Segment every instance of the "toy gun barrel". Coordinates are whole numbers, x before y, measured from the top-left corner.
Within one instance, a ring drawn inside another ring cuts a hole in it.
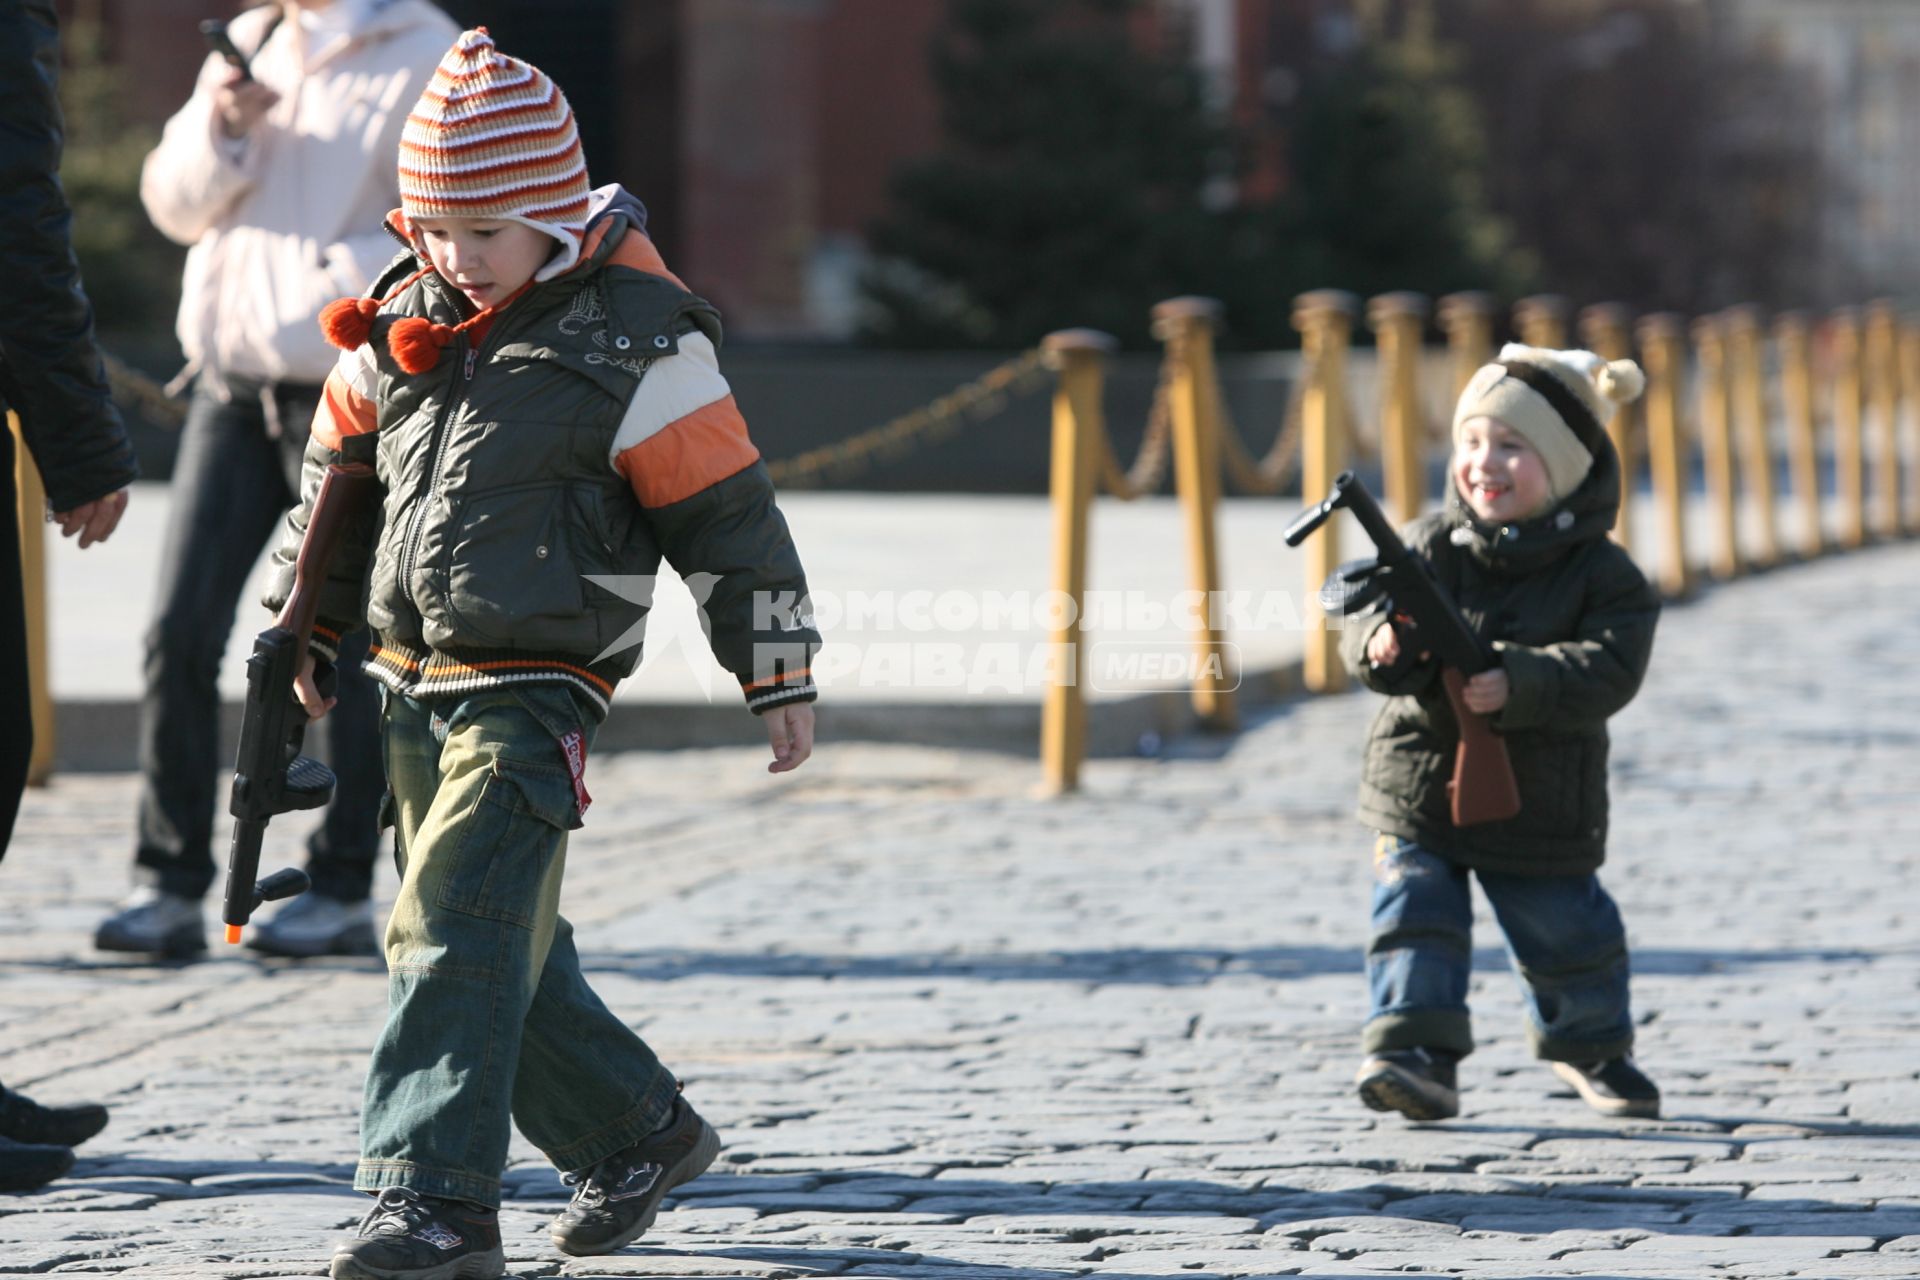
[[[331,797],[336,779],[327,766],[300,754],[308,716],[295,697],[295,682],[305,660],[326,563],[347,526],[375,497],[379,487],[370,467],[332,466],[321,483],[297,560],[294,586],[276,624],[258,635],[247,663],[247,697],[228,809],[235,820],[221,914],[229,943],[240,942],[240,931],[261,903],[306,891],[311,882],[304,872],[288,868],[256,881],[263,836],[269,820],[285,812],[323,807]],[[322,698],[332,695],[335,674],[329,666],[318,684]]]

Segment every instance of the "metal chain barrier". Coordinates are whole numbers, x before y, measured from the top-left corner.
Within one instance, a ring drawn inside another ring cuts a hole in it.
[[[882,425],[767,465],[774,482],[784,488],[808,488],[828,480],[844,480],[880,462],[899,458],[922,446],[952,436],[967,421],[981,422],[1001,412],[1011,398],[1035,390],[1049,380],[1050,375],[1037,348],[1024,353],[927,404]]]
[[[187,411],[185,403],[169,394],[163,386],[109,353],[102,350],[100,354],[114,402],[123,409],[136,412],[148,422],[167,429],[178,430],[184,423]]]
[[[1107,492],[1122,501],[1131,501],[1157,491],[1165,477],[1171,442],[1171,388],[1181,365],[1171,343],[1161,364],[1141,446],[1132,464],[1123,472],[1114,453],[1110,434],[1102,431],[1100,442],[1100,480]]]
[[[1245,495],[1276,495],[1295,478],[1300,460],[1300,446],[1305,394],[1317,374],[1317,368],[1303,352],[1301,369],[1290,390],[1287,408],[1273,444],[1264,457],[1256,460],[1244,442],[1222,389],[1216,387],[1223,467],[1232,484]]]

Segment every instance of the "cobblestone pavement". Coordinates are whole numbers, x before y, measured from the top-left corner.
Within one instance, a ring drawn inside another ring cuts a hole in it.
[[[1354,1098],[1367,839],[1348,816],[1369,697],[1357,694],[1282,707],[1232,743],[1177,742],[1166,759],[1095,762],[1079,799],[1033,799],[1034,764],[1011,757],[831,744],[799,776],[771,780],[745,751],[611,757],[594,762],[595,811],[573,847],[568,906],[599,990],[667,1056],[728,1142],[720,1165],[683,1191],[641,1244],[609,1259],[566,1261],[548,1248],[543,1227],[563,1194],[553,1171],[518,1145],[502,1225],[516,1276],[884,1276],[931,1280],[1063,1280],[1071,1276],[1910,1277],[1920,1273],[1920,864],[1912,840],[1920,762],[1920,647],[1912,642],[1920,548],[1908,544],[1783,571],[1728,586],[1666,616],[1648,688],[1616,725],[1614,858],[1606,874],[1632,929],[1642,1060],[1667,1090],[1667,1120],[1598,1119],[1526,1055],[1517,996],[1490,926],[1479,935],[1474,1003],[1483,1050],[1463,1065],[1464,1115],[1423,1127],[1368,1113]],[[361,1075],[384,1006],[383,976],[371,962],[263,963],[226,950],[185,968],[102,962],[87,950],[88,931],[123,883],[134,789],[126,775],[69,776],[31,798],[0,885],[0,1076],[48,1100],[103,1099],[115,1115],[70,1178],[42,1192],[0,1199],[0,1274],[226,1277],[321,1275],[331,1239],[367,1204],[348,1190]],[[268,866],[295,845],[293,829],[272,832]]]

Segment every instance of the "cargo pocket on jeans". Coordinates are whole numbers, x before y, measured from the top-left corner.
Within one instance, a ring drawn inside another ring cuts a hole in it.
[[[541,887],[566,832],[576,823],[572,784],[565,770],[496,759],[484,783],[480,799],[468,816],[438,898],[439,905],[450,910],[532,929],[535,923]]]

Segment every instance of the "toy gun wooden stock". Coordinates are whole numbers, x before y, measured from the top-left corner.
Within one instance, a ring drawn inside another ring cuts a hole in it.
[[[247,696],[228,808],[235,820],[223,904],[226,941],[237,944],[252,914],[263,902],[293,896],[311,887],[307,873],[289,867],[256,882],[263,835],[270,819],[284,813],[321,807],[330,800],[336,780],[328,766],[300,754],[308,718],[295,696],[295,682],[306,656],[327,564],[350,520],[378,496],[378,483],[371,468],[360,464],[331,465],[319,488],[296,562],[294,586],[274,626],[257,635],[247,666]],[[331,697],[336,680],[331,668],[321,676],[321,697]]]
[[[1330,617],[1354,614],[1385,598],[1390,625],[1408,625],[1413,635],[1401,634],[1402,644],[1433,653],[1441,665],[1442,682],[1460,730],[1450,791],[1452,823],[1460,827],[1511,818],[1520,811],[1520,799],[1504,741],[1482,716],[1467,709],[1463,694],[1466,678],[1498,665],[1495,653],[1477,637],[1425,560],[1406,547],[1355,473],[1347,471],[1336,477],[1331,495],[1296,518],[1283,534],[1287,546],[1297,546],[1341,507],[1351,511],[1377,549],[1375,558],[1341,564],[1321,589],[1321,604]]]

